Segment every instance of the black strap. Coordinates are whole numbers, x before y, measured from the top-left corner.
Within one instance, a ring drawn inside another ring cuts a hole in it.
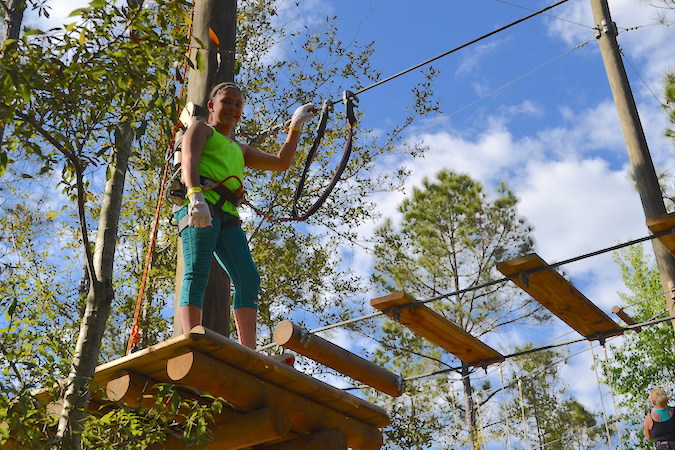
[[[218,210],[222,209],[223,204],[227,201],[231,203],[233,206],[238,207],[242,204],[242,198],[238,197],[235,193],[223,185],[205,177],[200,176],[200,184],[205,186],[217,193],[220,197],[218,201],[215,205]]]
[[[308,153],[304,168],[293,199],[292,217],[287,219],[280,219],[283,221],[303,221],[316,212],[322,205],[328,197],[340,178],[349,161],[352,149],[353,135],[353,127],[356,122],[354,110],[354,102],[359,100],[351,91],[344,91],[343,96],[343,101],[346,107],[346,115],[348,127],[348,134],[341,161],[334,174],[330,182],[324,191],[314,203],[302,214],[298,213],[298,202],[303,193],[306,177],[319,145],[324,136],[328,114],[332,109],[332,102],[325,100],[323,104],[320,120],[317,130],[317,134],[312,147]]]

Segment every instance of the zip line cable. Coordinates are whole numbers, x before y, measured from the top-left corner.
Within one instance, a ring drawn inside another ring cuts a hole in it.
[[[562,0],[558,2],[533,13],[529,15],[481,36],[468,42],[443,53],[400,72],[366,87],[362,88],[354,93],[354,95],[358,95],[380,85],[381,85],[410,72],[446,56],[496,34],[514,26],[567,2],[569,0]]]
[[[509,359],[542,351],[549,350],[577,343],[588,341],[587,337],[581,337],[556,344],[548,345],[525,350],[502,356],[505,361]],[[452,372],[457,372],[461,370],[463,366],[456,366],[422,374],[406,377],[404,381],[413,381],[432,377]],[[668,321],[675,320],[675,315],[661,318],[623,327],[623,332],[634,330],[638,328],[649,326]],[[355,390],[359,389],[370,388],[368,385],[361,385],[343,389],[344,390]],[[491,362],[489,359],[475,363],[474,367],[478,367],[482,362],[486,363]],[[618,335],[613,334],[605,339],[610,339],[618,337]],[[577,355],[573,355],[565,358],[566,359]],[[584,353],[582,351],[576,354]]]

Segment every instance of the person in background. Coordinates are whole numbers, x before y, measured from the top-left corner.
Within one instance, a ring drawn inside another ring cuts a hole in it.
[[[644,436],[654,441],[656,450],[675,450],[675,420],[673,416],[675,409],[668,406],[669,398],[667,394],[663,388],[655,388],[649,394],[649,399],[652,409],[645,418],[644,425]]]
[[[184,334],[202,323],[202,310],[212,257],[214,256],[230,277],[234,286],[233,304],[235,324],[240,344],[252,348],[256,348],[256,323],[260,278],[239,219],[236,199],[243,193],[244,167],[266,170],[284,171],[289,168],[295,154],[304,122],[317,115],[314,106],[310,103],[297,108],[292,117],[285,142],[276,155],[265,153],[247,145],[236,142],[229,136],[243,115],[244,97],[239,87],[230,81],[216,84],[211,90],[208,103],[209,116],[207,121],[195,121],[186,131],[183,138],[181,164],[182,180],[187,190],[186,201],[181,209],[175,213],[178,221],[188,215],[187,226],[181,232],[185,268],[181,290],[179,314]],[[206,179],[231,191],[234,196],[217,194],[222,188],[210,188]]]

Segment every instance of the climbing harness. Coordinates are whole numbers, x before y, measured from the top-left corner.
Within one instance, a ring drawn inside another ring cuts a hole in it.
[[[234,176],[227,177],[219,182],[200,176],[200,183],[203,187],[204,191],[212,190],[221,196],[215,205],[207,201],[212,217],[218,214],[222,217],[222,206],[227,201],[238,208],[244,201],[244,193],[243,186],[233,192],[223,185],[229,178],[235,178],[242,184],[238,177]],[[171,199],[177,206],[182,206],[185,199],[185,193],[182,197],[180,203],[176,203],[179,194],[188,192],[185,186],[179,179],[171,181],[171,186],[180,186],[175,192],[175,197],[173,193]],[[221,220],[221,228],[241,225],[241,220],[237,218],[226,220]],[[177,223],[179,235],[188,225],[189,217],[185,214]]]
[[[359,105],[353,104],[358,101],[357,95],[347,90],[343,92],[343,100],[346,110],[346,117],[348,128],[348,134],[341,161],[334,174],[330,182],[324,191],[314,203],[301,215],[298,211],[298,204],[303,192],[308,172],[315,156],[318,148],[325,134],[326,125],[328,118],[329,112],[333,111],[333,102],[326,99],[323,103],[319,123],[317,127],[317,133],[312,146],[308,153],[302,174],[294,195],[291,218],[281,219],[279,221],[303,221],[316,212],[324,203],[339,180],[349,161],[352,149],[353,137],[353,128],[356,123],[356,117],[353,109]]]

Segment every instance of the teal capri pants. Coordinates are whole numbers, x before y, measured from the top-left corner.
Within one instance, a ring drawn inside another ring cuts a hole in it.
[[[229,214],[223,213],[214,215],[212,225],[206,228],[185,227],[180,236],[182,241],[184,264],[184,273],[180,297],[180,306],[191,305],[203,308],[204,298],[209,276],[211,261],[214,256],[223,269],[227,272],[234,286],[233,305],[234,309],[245,307],[257,308],[260,283],[260,276],[252,257],[245,234],[239,225],[221,227],[222,222],[237,218]],[[184,206],[174,214],[178,221],[187,214],[187,206]]]

